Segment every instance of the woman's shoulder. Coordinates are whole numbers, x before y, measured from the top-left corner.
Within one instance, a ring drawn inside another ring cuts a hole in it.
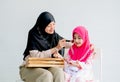
[[[29,30],[29,33],[35,33],[37,30],[38,29],[32,28]]]
[[[40,37],[40,34],[38,30],[34,28],[31,28],[28,33],[29,33],[29,36],[38,36],[39,35]]]
[[[63,39],[63,37],[57,33],[55,31],[54,35],[56,38]]]

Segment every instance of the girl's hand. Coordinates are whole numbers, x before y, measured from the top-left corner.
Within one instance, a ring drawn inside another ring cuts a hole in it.
[[[94,59],[96,54],[95,48],[93,44],[90,44],[90,48],[92,52],[92,59]]]
[[[76,65],[79,69],[83,69],[82,68],[78,60],[76,61]]]
[[[79,68],[80,69],[82,69],[81,65],[80,65],[78,60],[75,62],[70,61],[69,64]]]
[[[76,62],[70,61],[68,63],[73,66],[76,66]]]

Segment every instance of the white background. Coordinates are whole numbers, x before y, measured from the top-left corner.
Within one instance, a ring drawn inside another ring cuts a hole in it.
[[[120,58],[120,36],[119,38],[120,32],[120,0],[0,0],[0,82],[15,82],[18,78],[19,80],[19,66],[22,62],[23,55],[22,55],[26,46],[28,30],[32,28],[33,27],[35,23],[37,18],[41,12],[46,10],[50,12],[54,15],[56,22],[56,32],[68,39],[71,39],[72,30],[75,26],[80,25],[84,25],[89,31],[90,38],[92,43],[94,43],[96,47],[98,47],[102,49],[103,56],[102,57],[102,82],[120,82],[120,70],[119,72],[120,66],[119,60]]]

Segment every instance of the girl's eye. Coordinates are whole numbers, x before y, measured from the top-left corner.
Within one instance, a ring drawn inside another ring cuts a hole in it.
[[[78,39],[83,39],[79,37]]]

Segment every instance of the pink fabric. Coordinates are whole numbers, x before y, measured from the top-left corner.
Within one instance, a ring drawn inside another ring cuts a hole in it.
[[[83,26],[77,26],[73,31],[72,36],[73,38],[74,33],[77,33],[83,40],[83,44],[79,47],[77,47],[74,43],[72,46],[69,50],[68,52],[70,56],[71,59],[74,60],[80,60],[81,62],[85,62],[92,52],[90,49],[90,43],[87,29]]]

